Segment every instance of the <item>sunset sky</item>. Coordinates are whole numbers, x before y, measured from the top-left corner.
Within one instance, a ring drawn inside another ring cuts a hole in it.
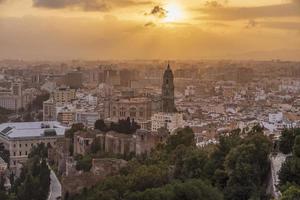
[[[271,59],[300,60],[300,0],[204,0],[0,0],[0,59],[53,60],[82,59],[214,59]]]

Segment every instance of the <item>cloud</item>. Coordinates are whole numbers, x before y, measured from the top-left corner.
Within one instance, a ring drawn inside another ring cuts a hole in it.
[[[203,19],[210,20],[245,20],[261,18],[272,17],[300,17],[300,10],[299,6],[295,5],[296,2],[300,2],[300,0],[295,0],[293,1],[295,2],[276,5],[261,6],[255,7],[220,7],[208,8],[204,8],[196,9],[202,14],[206,16],[201,17],[202,21]]]
[[[222,1],[222,2],[214,0],[209,0],[205,2],[205,5],[206,7],[215,8],[223,7],[225,3],[226,4],[229,2],[226,0]]]
[[[143,5],[152,3],[149,1],[127,0],[108,0],[110,1],[104,0],[33,0],[33,6],[35,7],[53,9],[75,8],[77,8],[86,11],[101,11],[103,12],[108,11],[116,7],[125,7]]]
[[[252,19],[250,20],[249,20],[246,26],[247,29],[248,27],[248,29],[256,27],[258,23],[254,20]]]
[[[146,13],[146,15],[151,15],[155,16],[159,18],[165,18],[167,15],[167,10],[162,7],[158,5],[154,6],[150,12],[151,13]]]
[[[300,31],[300,22],[296,22],[282,21],[262,21],[264,22],[260,22],[260,26],[261,25],[265,27],[274,29],[289,30],[296,30]]]
[[[156,24],[152,22],[149,22],[144,25],[146,27],[155,27],[156,25]]]

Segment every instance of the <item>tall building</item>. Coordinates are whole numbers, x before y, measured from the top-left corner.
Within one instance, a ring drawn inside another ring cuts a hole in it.
[[[75,71],[73,71],[66,74],[64,78],[64,81],[65,85],[69,86],[72,89],[78,89],[82,87],[83,83],[83,73],[79,70]]]
[[[171,69],[169,63],[168,66],[164,73],[163,79],[162,92],[162,111],[165,113],[171,113],[176,112],[176,110],[174,100],[174,78],[173,73]]]
[[[68,87],[60,87],[56,89],[53,93],[53,98],[56,103],[60,103],[62,104],[67,103],[71,103],[76,97],[76,93],[75,89],[71,89]]]

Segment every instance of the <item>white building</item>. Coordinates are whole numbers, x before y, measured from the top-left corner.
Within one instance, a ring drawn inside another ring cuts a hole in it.
[[[151,118],[151,130],[155,132],[159,129],[163,127],[165,127],[170,131],[168,132],[173,133],[176,129],[181,128],[182,128],[185,126],[185,122],[183,119],[183,114],[179,113],[165,113],[161,112],[154,114]]]
[[[57,138],[64,137],[65,131],[68,128],[55,121],[53,122],[30,122],[8,123],[4,123],[0,125],[0,143],[4,144],[5,149],[9,150],[10,154],[10,169],[16,169],[18,164],[23,163],[26,161],[32,147],[40,143],[44,143],[53,147],[55,147]]]
[[[22,94],[21,83],[13,83],[10,89],[1,88],[0,91],[0,107],[10,110],[15,110],[15,111],[22,108],[23,107],[22,102]]]
[[[91,112],[85,111],[79,112],[81,111],[77,112],[76,113],[75,120],[77,123],[81,123],[90,128],[94,127],[95,122],[99,119],[100,119],[100,114],[97,112]]]
[[[273,124],[278,123],[279,123],[283,121],[283,113],[281,112],[277,112],[279,113],[270,113],[269,116],[269,122],[271,123],[275,123]]]

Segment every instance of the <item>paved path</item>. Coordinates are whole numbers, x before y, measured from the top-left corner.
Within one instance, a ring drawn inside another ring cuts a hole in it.
[[[62,190],[61,185],[57,177],[53,171],[54,170],[51,170],[50,179],[51,183],[50,181],[50,186],[48,200],[55,200],[60,199],[59,196],[60,198],[62,194]]]
[[[276,200],[280,198],[281,196],[281,194],[277,187],[279,183],[279,179],[278,174],[280,170],[282,165],[285,161],[288,156],[281,153],[276,154],[278,155],[272,156],[271,157],[271,178],[272,190],[273,196]]]

